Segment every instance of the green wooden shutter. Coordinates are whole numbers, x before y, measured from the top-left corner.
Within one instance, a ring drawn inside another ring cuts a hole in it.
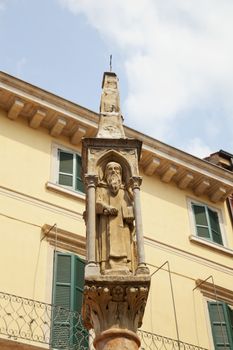
[[[229,324],[229,329],[230,337],[232,341],[232,350],[233,348],[233,309],[228,306],[227,309]]]
[[[83,192],[84,192],[84,185],[81,177],[82,165],[82,161],[80,156],[76,154],[76,187],[75,189],[80,191]]]
[[[75,274],[75,309],[80,315],[80,317],[74,323],[74,343],[79,345],[78,349],[88,349],[89,345],[89,335],[87,331],[84,327],[82,323],[81,312],[83,295],[84,281],[84,274],[85,262],[77,256],[75,258],[76,273]]]
[[[210,317],[215,350],[221,349],[222,350],[233,350],[233,342],[232,327],[230,317],[230,309],[227,304],[220,302],[208,302],[209,313]]]
[[[217,212],[214,211],[209,208],[208,207],[208,211],[210,223],[212,235],[213,241],[217,243],[222,245],[223,243],[220,229],[219,220]]]
[[[81,315],[82,299],[84,283],[84,272],[85,262],[74,254],[62,253],[56,252],[55,257],[54,286],[53,291],[53,304],[55,305],[53,313],[52,342],[53,348],[64,349],[72,348],[84,349],[88,349],[88,333],[84,327],[83,327]]]
[[[53,310],[52,344],[54,348],[65,348],[69,345],[71,334],[71,327],[70,308],[72,300],[72,257],[70,254],[56,253],[55,258],[55,274],[54,278],[53,299],[53,303],[55,306]]]
[[[75,262],[76,267],[75,282],[76,300],[75,309],[76,310],[80,313],[81,313],[82,303],[83,292],[84,284],[84,274],[85,262],[77,256],[75,258],[76,261]]]

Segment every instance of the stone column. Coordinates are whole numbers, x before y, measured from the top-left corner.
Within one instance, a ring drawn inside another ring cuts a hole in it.
[[[87,191],[86,204],[87,202],[86,209],[86,220],[87,252],[87,264],[85,268],[85,275],[89,276],[99,274],[99,267],[96,262],[95,239],[96,241],[96,208],[95,210],[96,204],[96,186],[98,178],[96,175],[86,175],[85,180]]]
[[[141,212],[140,191],[140,187],[142,180],[142,178],[138,176],[133,176],[130,180],[134,196],[134,210],[135,220],[136,234],[137,242],[138,262],[138,266],[136,272],[136,274],[149,274],[149,269],[146,267],[145,258],[144,243],[143,234],[142,217]]]

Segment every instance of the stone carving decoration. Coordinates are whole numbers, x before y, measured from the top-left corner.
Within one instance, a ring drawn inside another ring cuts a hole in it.
[[[139,285],[134,285],[132,280],[131,285],[127,284],[116,284],[111,282],[107,285],[97,286],[93,284],[86,285],[84,289],[84,295],[87,296],[85,308],[85,325],[87,329],[95,328],[96,336],[108,328],[124,328],[134,332],[136,332],[138,327],[140,327],[142,323],[142,319],[148,295],[148,286],[144,285],[142,281]]]
[[[98,185],[96,190],[97,238],[98,243],[97,247],[101,273],[106,274],[129,274],[133,272],[135,267],[135,244],[133,239],[134,229],[134,222],[133,201],[132,194],[127,190],[122,182],[122,168],[120,164],[116,162],[108,162],[105,168],[104,175],[104,180]]]

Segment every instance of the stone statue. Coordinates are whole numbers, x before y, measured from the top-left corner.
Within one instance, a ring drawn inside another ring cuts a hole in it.
[[[104,181],[99,184],[96,191],[96,208],[97,220],[96,224],[97,230],[97,250],[98,248],[97,257],[98,257],[102,274],[114,273],[129,274],[133,271],[135,263],[135,258],[133,237],[134,227],[133,223],[134,219],[133,208],[133,202],[132,197],[129,192],[124,187],[122,183],[122,168],[120,164],[115,162],[109,162],[106,166],[104,174]]]

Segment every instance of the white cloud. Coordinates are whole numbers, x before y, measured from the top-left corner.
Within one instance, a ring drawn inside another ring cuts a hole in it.
[[[232,93],[233,89],[233,48],[232,44],[233,30],[233,0],[197,0],[193,1],[181,0],[73,0],[59,0],[62,5],[76,14],[84,14],[91,25],[99,31],[100,35],[108,41],[110,46],[119,50],[124,58],[124,65],[127,77],[129,90],[124,106],[127,123],[156,137],[162,138],[167,142],[168,135],[172,136],[172,128],[178,128],[182,118],[188,117],[192,109],[198,106],[207,106],[207,113],[218,104],[221,104],[226,117],[230,118],[233,113]],[[204,132],[213,139],[217,132],[214,127],[208,132],[208,123],[202,123]],[[203,147],[194,134],[193,141],[198,153]],[[213,126],[217,120],[218,115],[213,118]]]
[[[191,139],[186,147],[185,146],[185,151],[200,158],[204,158],[208,156],[215,151],[211,150],[209,146],[205,144],[202,140],[198,138],[193,138],[195,139]]]

